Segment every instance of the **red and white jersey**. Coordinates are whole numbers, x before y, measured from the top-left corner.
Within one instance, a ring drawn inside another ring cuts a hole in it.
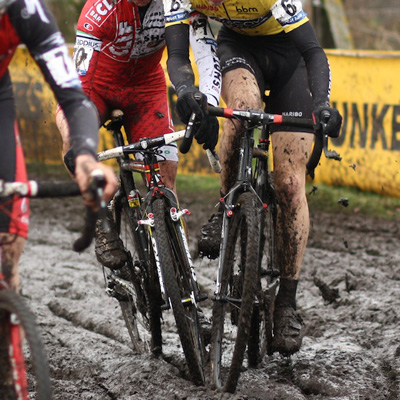
[[[117,85],[119,81],[127,83],[132,79],[136,79],[141,74],[156,67],[160,61],[165,44],[164,36],[165,32],[162,0],[152,0],[141,19],[139,7],[127,0],[88,0],[81,13],[77,27],[77,33],[74,57],[76,68],[84,83],[84,76],[96,71],[97,79],[103,79]]]

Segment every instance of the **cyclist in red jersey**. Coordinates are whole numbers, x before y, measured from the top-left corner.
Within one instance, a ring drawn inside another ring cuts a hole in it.
[[[108,199],[116,189],[116,179],[112,170],[97,162],[95,157],[98,139],[98,129],[95,109],[83,92],[62,36],[58,29],[53,17],[41,1],[9,0],[0,0],[0,118],[2,122],[2,145],[0,149],[0,178],[8,181],[26,180],[26,169],[17,126],[13,91],[8,66],[19,43],[25,44],[40,68],[46,80],[50,85],[56,97],[65,110],[71,130],[71,139],[76,150],[76,177],[83,194],[87,189],[90,172],[99,167],[105,172],[107,183],[105,190]],[[27,236],[29,211],[27,199],[17,199],[8,198],[1,200],[1,208],[6,212],[0,212],[0,235],[5,240],[16,237],[11,246],[2,246],[2,268],[10,285],[18,291],[19,284],[17,266],[24,242]]]
[[[53,17],[41,0],[0,0],[0,118],[2,125],[0,155],[0,179],[8,181],[27,181],[26,168],[16,120],[15,104],[12,84],[8,68],[16,48],[20,43],[26,45],[63,108],[71,131],[71,141],[75,149],[76,179],[84,196],[88,187],[90,173],[95,169],[100,169],[104,172],[106,180],[105,199],[109,199],[117,188],[117,180],[112,170],[97,162],[95,157],[98,139],[98,129],[96,111],[92,104],[83,93],[80,82],[68,53],[64,40],[58,29]],[[29,200],[10,197],[0,200],[0,239],[1,269],[7,282],[15,291],[19,291],[18,263],[27,237],[29,221]],[[8,380],[7,368],[0,354],[0,393],[7,398],[8,394],[12,395],[13,389]],[[1,339],[2,333],[0,320],[0,352],[7,349],[2,345],[6,342]]]
[[[107,0],[87,0],[78,19],[74,56],[75,66],[82,83],[84,90],[97,107],[101,125],[108,120],[113,109],[123,110],[125,128],[130,142],[138,141],[141,137],[156,137],[174,130],[169,110],[165,77],[163,69],[160,63],[165,44],[164,38],[165,34],[163,6],[162,0],[121,0],[114,2]],[[113,229],[108,235],[101,233],[96,236],[96,254],[99,261],[104,265],[111,268],[119,268],[125,262],[126,258],[122,243]],[[166,186],[176,192],[176,180],[178,157],[176,144],[171,144],[163,147],[159,157],[161,173]],[[202,51],[206,41],[211,39],[206,32],[199,30],[196,35],[192,32],[191,44],[197,60],[203,59]],[[69,154],[74,151],[69,142],[67,127],[64,123],[62,113],[58,109],[57,122],[63,139],[66,164],[68,164]],[[203,91],[219,98],[219,89],[218,85],[208,83]],[[198,142],[214,148],[218,137],[211,140],[197,136]]]

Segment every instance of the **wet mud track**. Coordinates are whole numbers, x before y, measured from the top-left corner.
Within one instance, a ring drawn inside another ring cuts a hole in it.
[[[195,387],[185,376],[183,357],[171,314],[165,316],[163,328],[164,349],[166,359],[134,354],[116,301],[105,294],[103,272],[95,260],[93,247],[81,255],[71,251],[73,238],[77,237],[82,218],[83,208],[78,199],[63,200],[33,200],[32,204],[30,236],[21,261],[22,291],[36,314],[49,357],[54,388],[54,398],[66,400],[79,399],[141,399],[336,399],[400,399],[400,343],[400,243],[399,220],[379,220],[356,216],[346,216],[311,213],[312,228],[298,290],[298,308],[303,316],[307,330],[301,351],[289,359],[277,355],[267,357],[257,369],[243,369],[236,394],[219,394],[206,387]],[[204,206],[210,201],[181,195],[181,203],[193,212],[187,219],[194,249],[199,227],[206,221],[213,210]],[[216,261],[196,260],[197,275],[202,288],[212,295]],[[210,301],[204,305],[206,313],[210,312]]]

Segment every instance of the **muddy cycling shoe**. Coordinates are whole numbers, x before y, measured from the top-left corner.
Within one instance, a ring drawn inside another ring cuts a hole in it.
[[[303,335],[302,329],[303,331],[304,324],[302,319],[298,312],[288,305],[287,307],[277,307],[274,312],[274,335],[272,345],[273,351],[276,351],[285,356],[289,356],[299,351],[302,343]]]
[[[205,256],[211,259],[216,259],[219,255],[223,217],[223,211],[219,211],[212,215],[209,220],[201,229],[201,236],[198,242],[198,251],[201,258]]]
[[[101,221],[97,221],[95,232],[95,253],[98,261],[104,266],[111,269],[120,269],[128,260],[128,256],[124,248],[123,242],[118,235],[113,220],[107,218],[110,226],[110,231],[106,233],[103,227]]]

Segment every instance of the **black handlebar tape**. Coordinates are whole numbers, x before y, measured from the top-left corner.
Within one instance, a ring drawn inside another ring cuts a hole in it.
[[[189,150],[191,146],[193,139],[194,132],[193,129],[196,116],[195,113],[192,113],[188,123],[186,129],[185,135],[179,147],[179,149],[182,154],[186,154]]]
[[[34,197],[42,198],[59,197],[76,196],[80,195],[80,192],[78,184],[74,182],[38,182],[38,194]]]
[[[323,133],[321,132],[317,132],[315,136],[314,147],[311,155],[306,165],[307,170],[307,174],[313,179],[314,179],[314,171],[318,164],[321,157],[322,152],[323,148]]]
[[[81,235],[73,244],[73,250],[76,252],[81,253],[90,246],[94,237],[95,227],[97,219],[97,213],[93,211],[91,207],[87,206],[86,208],[85,221],[83,231]]]
[[[285,125],[289,126],[305,128],[309,128],[313,129],[313,123],[312,119],[300,118],[298,117],[282,116],[282,120],[281,125]]]

